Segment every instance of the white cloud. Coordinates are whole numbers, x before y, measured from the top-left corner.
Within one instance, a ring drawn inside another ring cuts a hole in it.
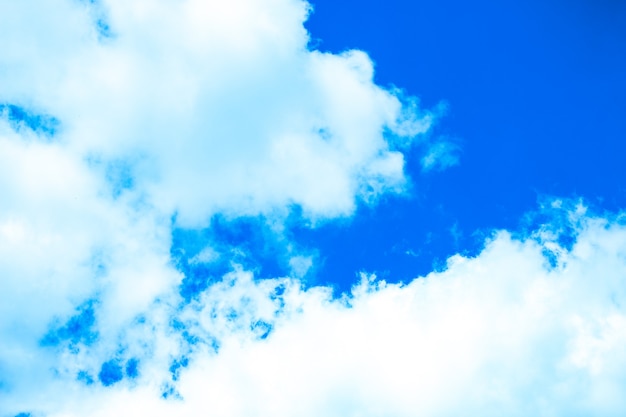
[[[391,149],[382,132],[388,130],[391,135],[414,137],[428,129],[431,116],[410,105],[403,107],[398,95],[372,84],[373,66],[366,54],[355,50],[336,55],[307,50],[308,35],[302,24],[308,13],[308,3],[296,0],[217,2],[194,1],[174,2],[148,2],[104,1],[100,5],[113,37],[99,42],[87,4],[59,0],[45,2],[46,13],[37,17],[43,21],[31,24],[28,12],[33,5],[3,5],[3,20],[24,22],[18,27],[9,24],[0,36],[10,52],[2,61],[4,72],[0,85],[6,93],[2,100],[35,105],[57,116],[64,123],[64,139],[70,152],[102,159],[132,161],[135,182],[161,211],[177,210],[179,221],[191,225],[201,224],[216,211],[230,211],[240,214],[266,213],[289,204],[301,204],[307,216],[324,218],[352,214],[357,199],[403,189],[403,155]],[[80,24],[68,24],[67,15],[72,15]],[[26,50],[20,38],[31,39]]]
[[[584,217],[579,219],[573,248],[559,251],[559,265],[551,267],[545,252],[549,245],[537,238],[516,241],[506,232],[498,232],[476,258],[450,257],[447,269],[404,284],[388,284],[365,275],[350,297],[334,300],[327,288],[302,289],[295,279],[254,280],[252,274],[238,269],[205,291],[202,297],[175,315],[196,342],[190,346],[180,334],[167,330],[167,307],[153,306],[148,327],[157,326],[148,336],[153,346],[142,355],[141,377],[134,382],[123,381],[109,388],[81,386],[78,382],[62,381],[74,388],[61,394],[43,410],[49,416],[152,415],[203,415],[230,416],[271,415],[335,416],[354,415],[436,416],[445,415],[622,415],[626,409],[622,394],[626,386],[626,284],[626,229],[618,220]],[[182,356],[189,360],[172,383],[179,397],[161,398],[171,361]],[[220,341],[217,352],[209,340]]]
[[[307,273],[313,266],[314,258],[311,256],[306,256],[299,255],[292,257],[289,261],[289,265],[291,269],[291,276],[298,278],[304,277]]]
[[[44,0],[0,3],[0,183],[3,189],[0,204],[0,336],[3,341],[0,384],[8,392],[25,388],[34,380],[43,381],[57,358],[38,353],[37,345],[53,322],[63,323],[78,313],[75,308],[91,298],[98,300],[96,320],[101,342],[114,350],[118,333],[158,298],[168,300],[182,277],[171,265],[169,250],[173,223],[189,227],[207,225],[213,214],[283,216],[296,205],[310,221],[350,215],[359,200],[370,202],[383,192],[401,192],[405,183],[403,154],[393,150],[389,140],[406,140],[428,129],[430,115],[403,105],[399,96],[372,83],[373,65],[364,53],[352,50],[338,56],[309,50],[303,24],[310,7],[305,1],[292,0],[212,2]],[[23,121],[16,130],[12,107],[32,116],[45,115],[59,121],[57,135],[43,139]],[[306,259],[294,263],[294,270],[305,273]],[[196,260],[206,262],[212,255],[206,251]]]
[[[0,2],[0,102],[59,119],[58,134],[45,140],[25,124],[15,131],[3,106],[0,137],[0,415],[90,416],[105,415],[404,415],[621,415],[626,407],[621,397],[626,379],[624,284],[626,232],[619,219],[597,220],[578,210],[570,220],[579,238],[571,250],[558,244],[558,228],[541,228],[533,240],[517,241],[502,231],[476,259],[451,258],[448,269],[402,286],[365,279],[350,298],[333,299],[329,288],[303,288],[295,277],[255,281],[252,272],[237,267],[184,304],[176,291],[182,277],[170,258],[173,226],[205,227],[213,214],[281,216],[300,205],[306,222],[351,215],[359,201],[372,202],[384,192],[402,192],[405,182],[403,148],[431,125],[432,115],[417,110],[415,100],[373,84],[373,63],[359,50],[336,55],[307,50],[308,36],[302,25],[309,5],[297,0],[179,1],[44,1]],[[299,277],[315,266],[315,256],[288,249],[293,276]],[[208,246],[189,262],[203,265],[229,255]],[[428,166],[449,166],[442,152]]]
[[[460,157],[459,155],[460,149],[459,145],[448,141],[442,140],[429,145],[427,152],[421,159],[422,171],[426,172],[431,171],[441,171],[459,164]]]

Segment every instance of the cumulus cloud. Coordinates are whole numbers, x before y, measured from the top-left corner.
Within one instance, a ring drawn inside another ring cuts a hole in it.
[[[405,189],[404,158],[394,142],[409,142],[429,128],[431,114],[418,110],[413,99],[373,84],[373,62],[361,51],[347,51],[338,55],[311,50],[303,23],[311,9],[307,2],[296,0],[209,2],[44,0],[0,3],[0,188],[0,312],[0,395],[24,406],[47,402],[32,390],[34,380],[42,387],[54,387],[56,379],[74,379],[86,384],[115,383],[138,366],[130,340],[154,340],[146,324],[159,315],[147,314],[159,305],[163,314],[207,287],[206,268],[219,261],[230,269],[237,247],[221,253],[207,244],[185,260],[185,270],[174,254],[176,229],[208,228],[217,214],[232,218],[245,215],[277,219],[275,230],[294,207],[307,222],[351,215],[357,203],[373,204],[379,195]],[[286,262],[295,275],[303,277],[312,266],[312,254],[286,249]],[[180,295],[192,269],[200,282],[191,281],[189,294]]]
[[[620,397],[624,382],[624,282],[626,233],[619,217],[595,218],[578,209],[551,207],[569,214],[561,223],[550,222],[521,238],[498,232],[477,258],[452,257],[446,270],[403,284],[387,284],[366,274],[350,295],[334,299],[330,288],[305,286],[300,280],[316,267],[316,249],[304,251],[288,239],[286,218],[308,225],[352,215],[357,204],[374,204],[383,193],[403,193],[406,183],[403,151],[429,129],[433,115],[418,108],[416,99],[373,84],[373,62],[362,52],[324,53],[310,49],[303,25],[311,6],[298,0],[177,1],[45,0],[0,3],[0,313],[0,416],[195,415],[438,415],[621,414],[626,407]],[[244,249],[205,237],[225,222],[243,218],[261,219],[277,244],[281,244],[288,277],[260,279],[242,262]],[[448,152],[428,153],[429,167],[446,167]]]
[[[352,214],[357,199],[369,200],[386,191],[400,191],[405,182],[403,154],[393,150],[388,140],[411,138],[428,130],[431,115],[401,101],[402,95],[374,85],[372,61],[361,51],[347,51],[339,56],[307,49],[308,35],[302,25],[310,9],[304,1],[286,0],[264,2],[240,1],[225,4],[201,1],[132,3],[110,0],[91,5],[73,0],[44,1],[39,13],[30,13],[35,3],[24,2],[19,5],[2,5],[2,41],[8,52],[2,56],[2,101],[46,110],[62,122],[66,150],[106,165],[124,163],[135,187],[148,195],[150,202],[165,212],[176,211],[179,222],[189,225],[203,224],[212,213],[229,210],[238,214],[266,213],[291,204],[300,205],[308,217],[332,217]],[[105,20],[109,37],[98,36]],[[93,23],[94,8],[98,8],[100,26]]]
[[[329,288],[303,288],[295,278],[255,280],[252,273],[238,268],[204,291],[198,299],[182,308],[154,304],[144,322],[128,329],[127,350],[139,359],[138,377],[121,376],[111,387],[63,379],[63,392],[52,390],[54,399],[30,410],[52,416],[91,415],[215,415],[222,416],[277,415],[332,416],[355,415],[540,415],[621,415],[626,408],[622,395],[626,382],[626,287],[623,273],[626,269],[626,228],[621,217],[601,218],[573,213],[572,244],[562,247],[552,222],[542,226],[521,240],[504,231],[496,232],[474,259],[456,255],[449,259],[446,269],[404,284],[390,284],[365,274],[349,295],[334,299]],[[83,363],[86,374],[103,372],[104,366],[97,364],[93,370]],[[121,372],[129,365],[123,354],[118,355]]]

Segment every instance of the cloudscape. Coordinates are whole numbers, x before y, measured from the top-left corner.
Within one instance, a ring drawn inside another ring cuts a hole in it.
[[[598,143],[616,143],[603,162],[575,187],[563,167],[561,177],[528,173],[547,165],[534,151],[520,152],[514,135],[505,152],[500,138],[459,123],[465,102],[451,93],[413,87],[433,80],[388,58],[419,53],[420,45],[405,51],[383,28],[367,27],[368,37],[386,43],[379,62],[375,43],[352,44],[358,26],[367,4],[348,1],[353,18],[338,26],[331,16],[332,3],[295,0],[32,0],[0,3],[0,417],[121,416],[617,416],[626,414],[626,220],[621,208],[626,202],[622,175],[607,175],[602,189],[593,178],[622,164],[623,119],[609,116],[624,103],[612,92],[605,130],[597,130]],[[440,12],[393,2],[388,7],[424,20]],[[593,152],[576,154],[573,142],[570,161],[595,161]],[[614,33],[610,22],[598,45],[608,48]],[[626,64],[598,60],[596,72]],[[486,105],[497,84],[469,107]],[[454,76],[441,71],[437,82],[454,85]],[[546,129],[541,144],[544,154],[553,144]],[[511,166],[491,176],[483,167]],[[403,68],[396,81],[385,66]],[[497,125],[488,115],[472,122]],[[427,47],[420,67],[429,67]],[[614,91],[626,91],[623,76]],[[411,88],[401,83],[410,72]]]

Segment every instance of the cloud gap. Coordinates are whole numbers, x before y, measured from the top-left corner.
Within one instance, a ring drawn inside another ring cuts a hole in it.
[[[92,345],[98,340],[99,334],[97,330],[96,322],[95,309],[98,303],[97,299],[89,299],[75,309],[76,314],[68,319],[64,325],[52,324],[50,329],[40,342],[43,347],[58,347],[66,343],[69,351],[75,352],[80,349],[81,344],[87,347]]]
[[[39,137],[48,141],[52,139],[59,131],[61,124],[60,120],[50,115],[36,112],[31,109],[14,104],[8,103],[0,103],[0,118],[7,120],[12,129],[19,133],[26,131],[30,131]]]

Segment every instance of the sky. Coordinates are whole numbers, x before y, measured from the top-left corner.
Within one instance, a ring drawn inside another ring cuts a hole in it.
[[[0,417],[123,416],[521,416],[620,416],[626,413],[626,173],[626,2],[604,0],[475,2],[245,0],[135,0],[0,0]]]

